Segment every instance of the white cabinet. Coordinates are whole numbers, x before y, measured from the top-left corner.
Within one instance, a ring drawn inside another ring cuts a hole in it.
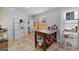
[[[73,15],[69,16],[70,17],[72,18],[68,18],[65,16],[65,19],[63,21],[63,29],[64,27],[63,33],[63,37],[65,45],[75,47],[79,47],[79,36],[78,38],[79,34],[79,17],[78,16],[79,12],[75,11],[77,12],[73,11],[74,13],[74,17]],[[65,13],[65,15],[68,13],[69,12]],[[73,20],[73,18],[74,18],[74,19]]]

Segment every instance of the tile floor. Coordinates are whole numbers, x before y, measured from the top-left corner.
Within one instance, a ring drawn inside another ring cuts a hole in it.
[[[9,40],[8,45],[8,50],[11,51],[44,51],[40,48],[39,47],[35,48],[34,43],[34,39],[32,38],[35,38],[31,35],[28,36],[26,36],[26,38],[21,39],[17,39],[13,41],[14,40]],[[74,48],[65,46],[62,48],[60,44],[56,43],[54,43],[46,50],[49,51],[78,51],[79,49],[79,48]]]

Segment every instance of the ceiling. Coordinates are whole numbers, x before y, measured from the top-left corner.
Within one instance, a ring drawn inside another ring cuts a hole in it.
[[[16,9],[17,9],[24,12],[25,14],[26,12],[28,16],[31,16],[39,14],[47,11],[52,9],[52,10],[58,7],[16,7]]]

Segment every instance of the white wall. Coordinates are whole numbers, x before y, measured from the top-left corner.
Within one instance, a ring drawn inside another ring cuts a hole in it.
[[[27,22],[27,14],[24,13],[20,11],[15,9],[16,8],[10,8],[6,7],[8,8],[2,8],[3,10],[4,15],[2,19],[1,21],[0,19],[0,24],[3,26],[1,27],[8,28],[9,38],[9,39],[13,39],[13,22],[14,18],[20,18],[18,19],[22,18],[20,19],[25,19],[26,23]],[[28,24],[26,24],[26,25],[27,25]],[[27,27],[26,26],[26,28],[27,28]]]
[[[47,17],[47,23],[49,26],[54,24],[58,24],[57,25],[60,26],[59,24],[60,24],[59,20],[60,22],[59,18],[60,20],[60,15],[61,11],[60,8],[55,8],[57,9],[52,10],[54,9],[48,11],[35,16],[37,21],[38,20],[41,19],[39,18],[44,16]]]

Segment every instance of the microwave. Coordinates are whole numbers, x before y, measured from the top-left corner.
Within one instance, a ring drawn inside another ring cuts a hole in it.
[[[75,20],[79,19],[79,11],[69,11],[71,12],[66,12],[66,20]]]

